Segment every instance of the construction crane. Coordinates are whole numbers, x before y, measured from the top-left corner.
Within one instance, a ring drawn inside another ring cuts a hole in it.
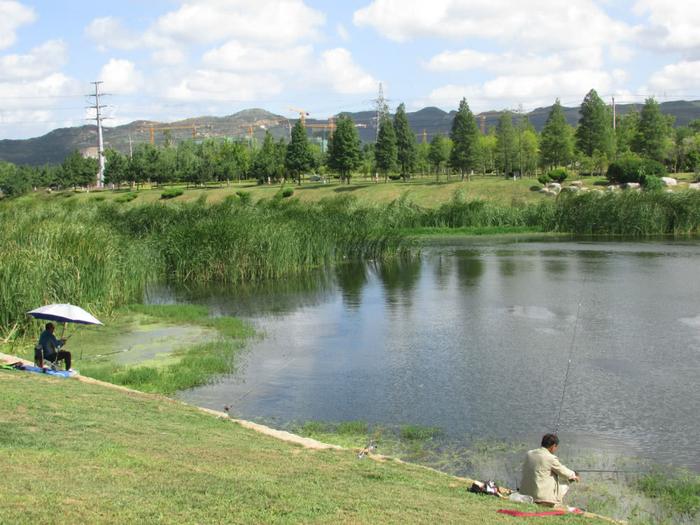
[[[300,119],[302,125],[305,125],[306,117],[310,115],[309,114],[306,110],[301,109],[292,107],[287,108],[293,112],[299,113]]]
[[[162,126],[150,125],[146,127],[140,128],[139,131],[144,131],[148,130],[150,134],[150,142],[152,145],[155,144],[155,131],[161,131],[180,130],[185,129],[192,130],[192,139],[196,138],[197,132],[197,127],[205,127],[197,124],[193,124],[191,125],[167,126]]]
[[[335,117],[330,117],[327,123],[313,123],[305,124],[305,128],[316,129],[320,129],[324,131],[324,136],[327,129],[331,133],[336,130],[336,126]]]

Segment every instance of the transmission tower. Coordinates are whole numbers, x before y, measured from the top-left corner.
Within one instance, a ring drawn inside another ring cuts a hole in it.
[[[98,151],[98,156],[99,168],[96,179],[96,184],[97,188],[104,188],[104,177],[105,161],[103,135],[102,122],[104,118],[101,113],[101,109],[107,106],[100,104],[100,97],[105,95],[104,93],[100,93],[100,85],[104,82],[100,81],[91,82],[95,87],[95,93],[86,95],[91,98],[94,98],[95,104],[87,107],[95,110],[95,117],[87,120],[95,120],[97,125]]]
[[[376,115],[375,117],[376,121],[376,128],[375,141],[378,140],[378,136],[379,128],[380,124],[384,118],[388,115],[389,111],[387,103],[387,99],[384,98],[383,90],[383,86],[381,82],[379,82],[378,90],[378,94],[377,98],[373,101],[375,105]]]

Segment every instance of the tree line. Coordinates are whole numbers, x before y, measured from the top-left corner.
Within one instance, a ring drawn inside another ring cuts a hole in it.
[[[335,175],[343,182],[350,182],[352,175],[359,173],[374,180],[409,179],[415,175],[468,179],[475,173],[511,176],[531,176],[558,168],[574,169],[582,174],[605,174],[612,162],[645,159],[663,164],[671,172],[700,170],[700,119],[686,126],[673,128],[673,117],[663,115],[655,98],[648,98],[639,112],[630,112],[613,120],[612,110],[592,88],[582,101],[578,125],[574,127],[567,123],[560,101],[556,100],[540,133],[536,131],[525,115],[507,111],[501,114],[495,127],[482,134],[465,98],[461,100],[448,135],[437,134],[429,141],[420,142],[409,124],[404,104],[400,104],[392,118],[386,111],[379,120],[376,143],[362,145],[355,124],[348,115],[340,115],[325,151],[310,139],[301,121],[297,121],[290,133],[290,140],[276,139],[267,131],[260,146],[241,141],[207,139],[200,143],[188,141],[158,147],[141,143],[129,157],[114,149],[106,150],[105,182],[116,187],[124,185],[183,183],[194,185],[235,180],[252,179],[265,183],[293,180],[301,184],[305,176],[312,173],[323,177]],[[76,150],[57,166],[29,167],[0,162],[0,190],[7,195],[21,194],[35,187],[78,187],[93,184],[97,170],[97,160],[83,157]]]

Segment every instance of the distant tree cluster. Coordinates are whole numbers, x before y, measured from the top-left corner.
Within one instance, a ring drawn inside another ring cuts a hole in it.
[[[326,151],[309,139],[301,121],[291,129],[290,140],[276,139],[267,131],[261,144],[212,139],[201,142],[185,141],[173,146],[169,140],[163,148],[141,143],[130,157],[110,148],[106,152],[106,182],[117,187],[124,185],[183,183],[194,185],[252,178],[262,184],[292,180],[300,184],[309,173],[332,173],[349,184],[354,173],[362,173],[367,177],[408,180],[416,175],[450,178],[453,174],[465,180],[475,173],[508,176],[539,176],[544,179],[559,168],[574,170],[581,174],[604,174],[613,163],[612,174],[638,169],[658,175],[659,170],[700,172],[700,120],[693,121],[688,126],[673,128],[673,118],[662,114],[658,103],[652,98],[647,99],[640,111],[618,116],[614,126],[611,109],[592,89],[581,102],[579,124],[574,128],[568,124],[559,99],[554,102],[542,131],[538,134],[525,115],[504,111],[495,126],[482,134],[465,98],[461,100],[448,136],[439,134],[419,143],[409,124],[404,103],[399,105],[393,119],[386,114],[378,121],[377,143],[362,146],[356,126],[348,115],[340,115]],[[59,166],[27,167],[0,162],[0,190],[4,196],[19,195],[37,187],[69,188],[91,185],[96,178],[97,161],[74,152]]]

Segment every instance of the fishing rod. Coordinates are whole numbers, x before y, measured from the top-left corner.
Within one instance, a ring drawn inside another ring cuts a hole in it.
[[[595,469],[576,469],[576,473],[603,473],[626,474],[643,474],[647,471],[639,470],[617,470]]]
[[[574,327],[573,331],[572,340],[570,347],[567,366],[563,386],[559,409],[555,425],[554,426],[554,434],[558,434],[563,406],[565,398],[566,389],[568,384],[568,380],[570,372],[573,354],[575,347],[579,317],[581,305],[579,301],[577,308]]]

